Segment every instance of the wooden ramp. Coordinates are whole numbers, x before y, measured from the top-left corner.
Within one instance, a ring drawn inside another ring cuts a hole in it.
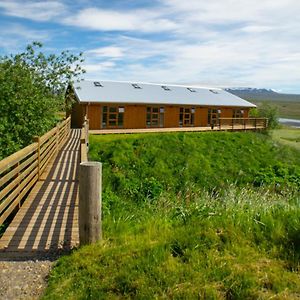
[[[78,245],[79,241],[78,228],[78,180],[77,176],[80,159],[80,129],[71,130],[70,136],[56,157],[50,162],[45,171],[30,193],[22,206],[0,240],[0,258],[34,256],[59,253],[70,249]]]

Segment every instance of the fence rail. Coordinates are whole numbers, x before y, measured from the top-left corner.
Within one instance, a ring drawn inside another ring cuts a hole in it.
[[[268,119],[266,118],[219,118],[219,124],[216,124],[220,130],[227,129],[238,130],[242,130],[242,129],[246,130],[253,129],[253,130],[260,129],[266,129],[268,125]]]
[[[8,157],[0,161],[0,225],[4,223],[4,222],[15,209],[20,207],[23,199],[29,191],[40,178],[42,173],[44,172],[49,162],[58,152],[64,143],[70,131],[71,118],[69,117],[54,128],[42,136],[34,138],[34,143],[22,149]]]
[[[81,132],[81,136],[80,140],[81,144],[80,152],[81,158],[81,162],[87,162],[88,160],[88,155],[89,137],[89,120],[87,119],[85,119]]]

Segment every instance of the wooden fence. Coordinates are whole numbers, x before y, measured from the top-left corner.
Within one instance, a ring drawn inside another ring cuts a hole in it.
[[[219,123],[215,125],[220,130],[224,130],[228,129],[235,130],[248,130],[254,129],[252,130],[261,129],[266,129],[268,125],[268,119],[266,118],[219,118]]]
[[[81,136],[80,140],[81,144],[80,152],[81,158],[81,162],[87,162],[88,160],[88,155],[89,137],[89,120],[85,118],[85,119],[81,132]]]
[[[6,158],[0,161],[0,226],[14,210],[20,207],[24,198],[30,190],[39,179],[46,168],[50,160],[56,155],[68,136],[70,131],[71,118],[70,117],[42,136],[34,138],[34,143],[26,147]]]

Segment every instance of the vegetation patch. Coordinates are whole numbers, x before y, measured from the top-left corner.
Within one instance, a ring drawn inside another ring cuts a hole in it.
[[[277,195],[261,190],[257,191],[229,187],[223,195],[204,192],[194,196],[188,205],[183,199],[161,199],[152,204],[146,203],[139,206],[126,202],[118,202],[112,211],[104,215],[104,242],[84,247],[59,260],[50,277],[49,286],[43,299],[148,299],[159,298],[192,299],[200,298],[211,299],[267,299],[276,295],[280,298],[293,299],[300,295],[299,258],[300,243],[299,200],[296,195],[290,194],[288,201],[285,196]]]
[[[44,299],[198,299],[268,299],[274,297],[278,299],[297,299],[300,295],[299,257],[300,253],[300,201],[298,187],[300,159],[297,151],[273,141],[268,135],[252,133],[190,133],[94,136],[90,138],[90,159],[103,161],[103,226],[104,238],[101,243],[83,247],[60,259],[51,274]],[[268,169],[273,171],[265,178],[257,179],[262,171]]]
[[[300,129],[285,127],[284,128],[278,129],[272,131],[272,136],[274,140],[284,145],[290,146],[300,151]]]

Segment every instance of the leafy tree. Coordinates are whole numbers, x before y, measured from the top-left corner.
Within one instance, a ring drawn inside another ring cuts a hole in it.
[[[59,119],[58,112],[63,111],[65,103],[64,98],[65,90],[68,84],[85,72],[80,65],[83,61],[82,53],[75,55],[67,51],[63,51],[58,55],[53,54],[47,55],[40,51],[42,44],[38,42],[32,42],[23,53],[9,56],[0,57],[0,159],[18,150],[32,142],[32,137],[36,135],[41,135],[55,125]]]
[[[268,128],[271,129],[277,128],[279,126],[278,115],[278,108],[274,105],[264,102],[255,109],[252,109],[250,112],[250,116],[255,117],[263,117],[268,119]]]

